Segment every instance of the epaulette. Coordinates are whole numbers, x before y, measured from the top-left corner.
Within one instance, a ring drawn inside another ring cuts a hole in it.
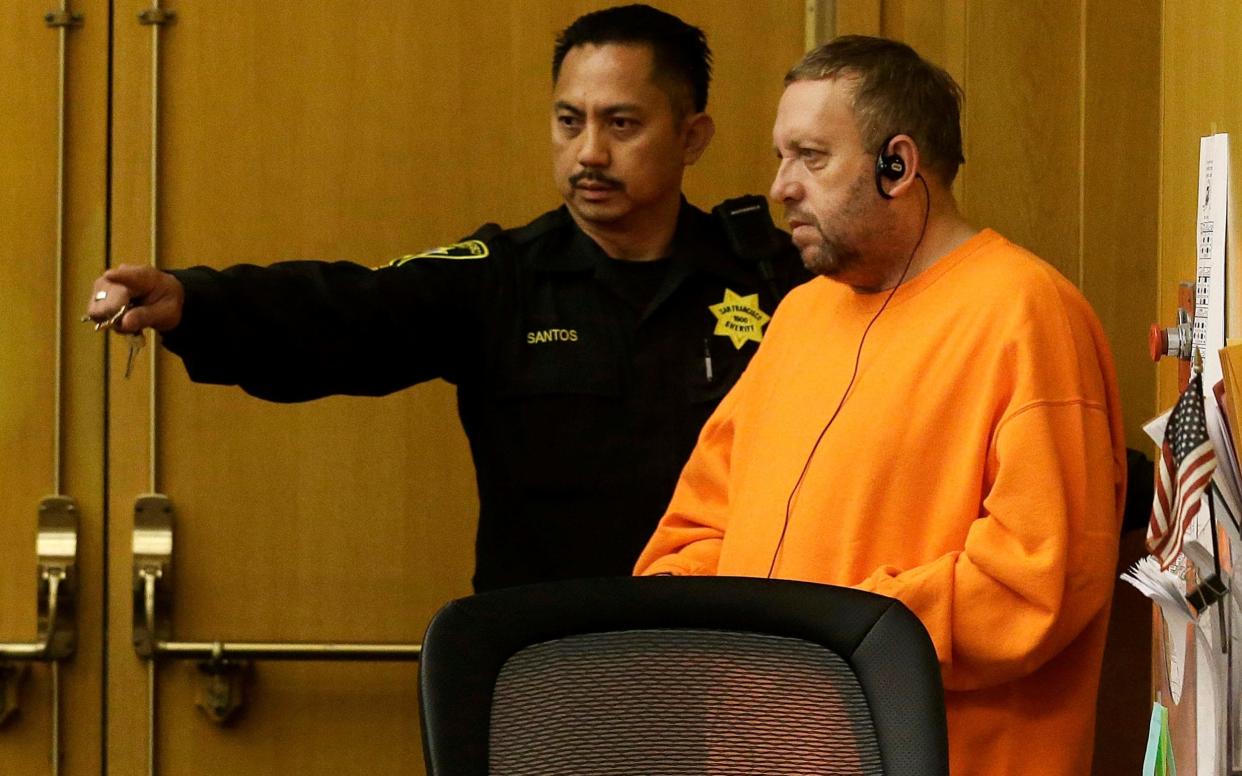
[[[515,245],[523,245],[534,241],[548,233],[564,225],[567,217],[563,210],[558,209],[543,214],[524,226],[508,231],[505,236]]]
[[[785,245],[784,235],[775,227],[771,217],[767,201],[764,197],[756,195],[746,195],[726,200],[712,209],[712,213],[722,228],[733,253],[750,263],[770,261],[780,254]]]
[[[468,238],[485,242],[489,242],[504,231],[502,227],[498,224],[490,221],[482,226]]]
[[[410,261],[427,258],[434,259],[461,260],[474,260],[486,258],[492,254],[488,243],[503,232],[500,226],[494,223],[488,223],[476,230],[470,237],[455,243],[438,247],[418,253],[401,256],[389,262],[388,267],[398,267]]]

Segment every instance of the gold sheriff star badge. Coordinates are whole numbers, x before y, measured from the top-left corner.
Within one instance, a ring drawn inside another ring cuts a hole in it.
[[[726,288],[723,302],[709,306],[709,310],[717,317],[717,323],[714,331],[715,335],[728,337],[737,349],[741,349],[746,341],[762,342],[763,328],[771,318],[759,307],[758,293],[745,296],[741,296]]]

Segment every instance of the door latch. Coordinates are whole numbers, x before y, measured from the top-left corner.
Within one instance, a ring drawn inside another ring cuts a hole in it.
[[[171,630],[173,524],[174,516],[171,500],[164,494],[146,494],[138,497],[135,503],[134,528],[132,543],[133,567],[132,595],[133,599],[133,642],[138,655],[149,660],[154,657],[157,643],[170,638]]]
[[[13,717],[19,709],[18,687],[28,671],[25,662],[33,661],[53,663],[69,659],[76,650],[76,620],[78,511],[74,499],[61,495],[42,498],[38,508],[36,547],[37,621],[35,642],[0,644],[0,724]]]
[[[253,661],[228,659],[219,656],[223,646],[217,643],[217,656],[198,663],[198,669],[204,678],[196,702],[197,707],[213,722],[219,725],[228,724],[240,711],[245,703],[247,691],[253,678],[254,670]]]

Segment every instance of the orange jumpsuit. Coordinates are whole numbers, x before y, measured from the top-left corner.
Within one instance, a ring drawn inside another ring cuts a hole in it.
[[[774,577],[851,586],[900,599],[920,617],[935,643],[945,686],[953,774],[1080,775],[1090,771],[1096,695],[1114,577],[1125,476],[1125,445],[1113,362],[1101,326],[1079,291],[1048,264],[986,229],[901,287],[870,330],[851,394],[812,456],[812,447],[848,384],[861,334],[888,292],[868,295],[819,277],[787,296],[748,369],[705,426],[664,517],[637,564],[636,573],[767,576],[774,562]],[[809,467],[790,504],[790,498],[809,455]]]

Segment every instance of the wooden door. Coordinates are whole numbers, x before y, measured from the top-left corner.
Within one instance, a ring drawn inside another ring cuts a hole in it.
[[[169,3],[176,20],[157,26],[138,23],[146,2],[114,2],[111,262],[144,263],[154,258],[164,268],[297,258],[348,259],[371,265],[457,239],[488,220],[515,227],[560,203],[552,185],[548,146],[549,64],[554,34],[580,13],[605,3],[517,0],[462,4],[400,0],[258,4],[227,0]],[[116,336],[109,350],[107,753],[110,774],[145,774],[148,754],[148,673],[130,643],[131,541],[135,498],[152,491],[168,495],[176,513],[171,629],[176,640],[418,642],[428,617],[447,599],[469,593],[476,506],[472,468],[449,386],[435,382],[382,399],[333,398],[300,405],[265,404],[230,388],[192,385],[175,358],[150,346],[138,355],[133,376],[124,379],[125,344]],[[158,663],[154,744],[160,773],[419,773],[421,769],[414,664],[261,663],[241,718],[229,727],[217,727],[194,708],[203,680],[194,664]],[[783,73],[801,53],[803,4],[793,0],[755,5],[686,0],[662,5],[705,27],[717,54],[712,103],[721,132],[687,186],[691,200],[708,207],[726,196],[766,190],[771,174],[770,129]],[[152,185],[152,94],[158,95],[157,171]],[[158,78],[152,79],[152,39],[158,39]]]
[[[43,16],[59,3],[7,3],[0,7],[0,265],[4,279],[0,283],[0,643],[34,643],[36,636],[36,525],[41,500],[56,493],[75,499],[79,520],[76,654],[59,668],[59,734],[62,774],[100,773],[103,591],[103,443],[104,433],[103,354],[99,336],[77,321],[90,280],[104,268],[106,229],[106,181],[108,6],[101,0],[83,0],[70,4],[82,21],[64,32],[63,166],[61,155],[61,28],[49,25]],[[20,694],[18,714],[0,729],[0,772],[35,776],[53,772],[51,750],[53,730],[52,671],[47,663],[31,663]]]

